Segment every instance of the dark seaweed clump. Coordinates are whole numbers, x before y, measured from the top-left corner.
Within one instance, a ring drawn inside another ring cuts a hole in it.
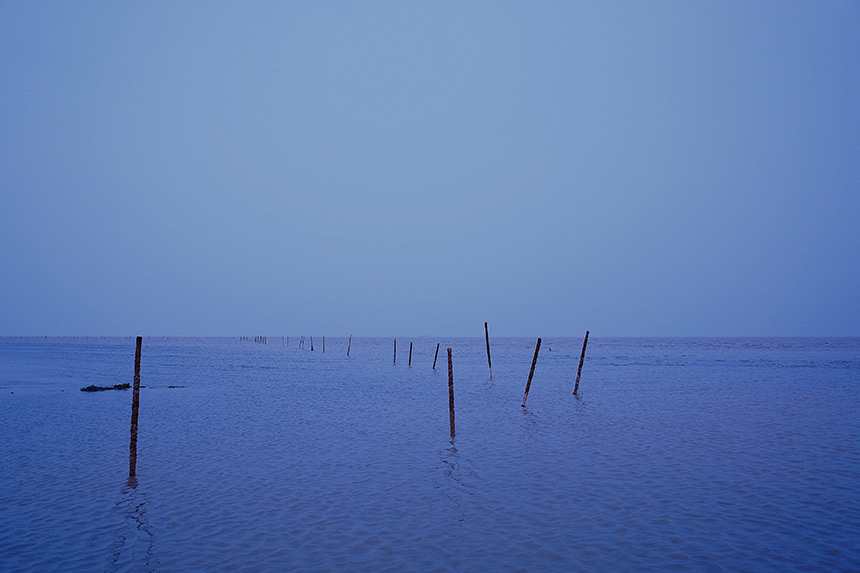
[[[82,388],[81,387],[81,391],[88,392],[92,392],[110,390],[121,390],[128,389],[131,387],[130,383],[125,383],[123,384],[119,384],[112,386],[100,386],[92,385]]]

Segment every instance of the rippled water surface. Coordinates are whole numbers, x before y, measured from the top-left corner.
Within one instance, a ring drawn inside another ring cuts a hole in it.
[[[80,387],[133,381],[134,338],[0,339],[0,570],[123,571],[383,569],[428,570],[811,570],[860,570],[860,339],[590,339],[578,397],[571,395],[582,339],[544,339],[526,408],[520,406],[535,344],[533,339],[492,339],[493,379],[489,379],[483,339],[413,339],[412,366],[407,366],[409,339],[399,339],[396,365],[390,339],[353,338],[350,358],[346,356],[347,338],[315,338],[315,350],[299,349],[294,335],[289,346],[270,336],[266,345],[239,339],[143,338],[137,480],[127,480],[132,391],[80,392]],[[446,346],[453,347],[457,437],[449,437]],[[437,341],[442,343],[436,371],[431,368]]]

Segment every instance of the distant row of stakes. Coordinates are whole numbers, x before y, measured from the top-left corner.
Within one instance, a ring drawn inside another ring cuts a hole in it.
[[[453,383],[452,349],[448,347],[449,401],[451,435],[454,436],[454,412]],[[523,399],[521,406],[525,407],[534,373],[541,345],[541,338],[537,338],[534,354],[525,388]],[[577,395],[589,335],[589,331],[586,331],[583,343],[573,391],[573,395]],[[490,380],[493,378],[491,355],[488,327],[488,323],[484,322],[486,350]],[[396,364],[397,354],[397,341],[396,337],[393,341],[393,364]],[[253,340],[258,343],[267,344],[267,336],[256,336]],[[435,371],[440,344],[437,343],[432,367]],[[413,343],[410,341],[409,347],[408,366],[411,368]],[[289,346],[289,336],[282,336],[282,345]],[[299,344],[300,349],[305,349],[305,337],[301,336]],[[350,353],[352,336],[350,333],[347,350],[347,357]],[[310,337],[310,350],[313,351],[313,337]],[[325,352],[325,337],[323,336],[322,351]],[[249,341],[248,337],[242,338]]]
[[[138,415],[139,409],[140,367],[142,338],[137,336],[136,343],[131,429],[129,471],[129,480],[134,480],[136,471]],[[447,348],[448,371],[449,409],[450,435],[453,439],[455,435],[455,427],[452,348]],[[541,338],[538,338],[536,344],[521,406],[525,407],[534,373],[541,345]],[[586,331],[583,343],[573,391],[573,395],[577,395],[589,335],[589,331]],[[493,379],[488,326],[486,321],[484,325],[489,378]],[[244,341],[253,341],[260,344],[267,344],[267,336],[239,337]],[[432,368],[435,370],[441,343],[437,343]],[[305,349],[305,337],[301,335],[299,343],[299,349]],[[410,340],[408,364],[411,368],[412,354],[412,343]],[[289,346],[289,336],[282,336],[282,346]],[[394,350],[393,363],[396,364],[397,342],[394,338]],[[350,356],[352,334],[350,334],[346,354]],[[310,351],[314,350],[313,337],[309,337]],[[322,351],[325,352],[325,337],[322,336]]]

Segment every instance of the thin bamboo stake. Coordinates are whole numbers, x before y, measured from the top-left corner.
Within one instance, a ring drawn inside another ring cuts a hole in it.
[[[574,395],[577,395],[580,379],[582,369],[584,360],[589,333],[589,331],[586,331],[581,353],[575,384],[573,392]]]
[[[486,347],[488,362],[490,380],[493,378],[491,361],[490,348],[488,333],[488,325],[486,320],[484,324],[485,328],[485,333]]]
[[[413,344],[411,340],[410,342],[409,351],[408,366],[411,367],[412,350]]]
[[[351,340],[352,336],[350,333],[349,337],[347,353],[347,356],[351,355],[350,354],[351,344]]]
[[[139,401],[140,387],[140,365],[141,357],[142,337],[138,336],[136,339],[136,344],[134,374],[133,397],[130,433],[129,468],[129,479],[134,478],[136,474],[137,442],[138,436]]]
[[[455,420],[454,399],[453,380],[452,349],[447,347],[448,365],[448,379],[449,401],[449,412],[450,434],[452,438],[455,436]]]
[[[433,367],[432,369],[436,370],[435,369],[436,363],[437,361],[440,344],[440,343],[437,342],[437,345],[434,358]]]
[[[527,383],[524,394],[524,398],[522,403],[522,407],[525,407],[526,402],[532,380],[541,343],[541,338],[538,338],[536,344],[535,351],[528,378]]]
[[[396,339],[394,339],[394,358],[393,363],[396,364]]]

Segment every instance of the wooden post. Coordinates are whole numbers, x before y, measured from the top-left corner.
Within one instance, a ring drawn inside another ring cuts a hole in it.
[[[589,331],[586,331],[581,353],[574,389],[572,394],[576,395],[578,391],[579,383],[586,350],[587,340],[588,342]]]
[[[488,360],[489,374],[491,380],[493,378],[492,371],[490,351],[490,347],[488,333],[488,325],[486,320],[484,324],[485,328],[485,333],[486,347]]]
[[[133,393],[132,411],[130,433],[129,468],[129,478],[135,477],[136,473],[137,443],[138,433],[139,402],[140,384],[140,365],[141,357],[142,337],[138,336],[136,342]]]
[[[310,338],[310,350],[313,351],[314,351],[313,341],[313,337],[311,335]]]
[[[528,395],[535,368],[536,363],[541,343],[541,338],[538,338],[533,359],[530,370],[525,390],[524,397],[522,404],[522,407],[525,407],[526,402]]]
[[[396,339],[394,339],[394,358],[393,363],[396,364]]]
[[[452,348],[447,348],[448,364],[448,379],[449,401],[449,411],[450,433],[452,439],[455,435],[455,417],[454,402],[453,379],[452,352]]]
[[[413,344],[411,340],[410,342],[409,351],[408,366],[411,367],[411,363],[412,351]]]
[[[286,339],[286,346],[289,346],[289,336],[287,336]]]
[[[322,350],[324,353],[325,351],[325,336],[323,336],[322,341],[323,339]]]
[[[348,356],[350,355],[351,343],[351,339],[352,335],[350,333],[349,337],[347,353],[347,357]]]
[[[436,352],[435,353],[433,365],[433,369],[435,370],[435,366],[437,361],[440,344],[440,343],[437,342]]]

